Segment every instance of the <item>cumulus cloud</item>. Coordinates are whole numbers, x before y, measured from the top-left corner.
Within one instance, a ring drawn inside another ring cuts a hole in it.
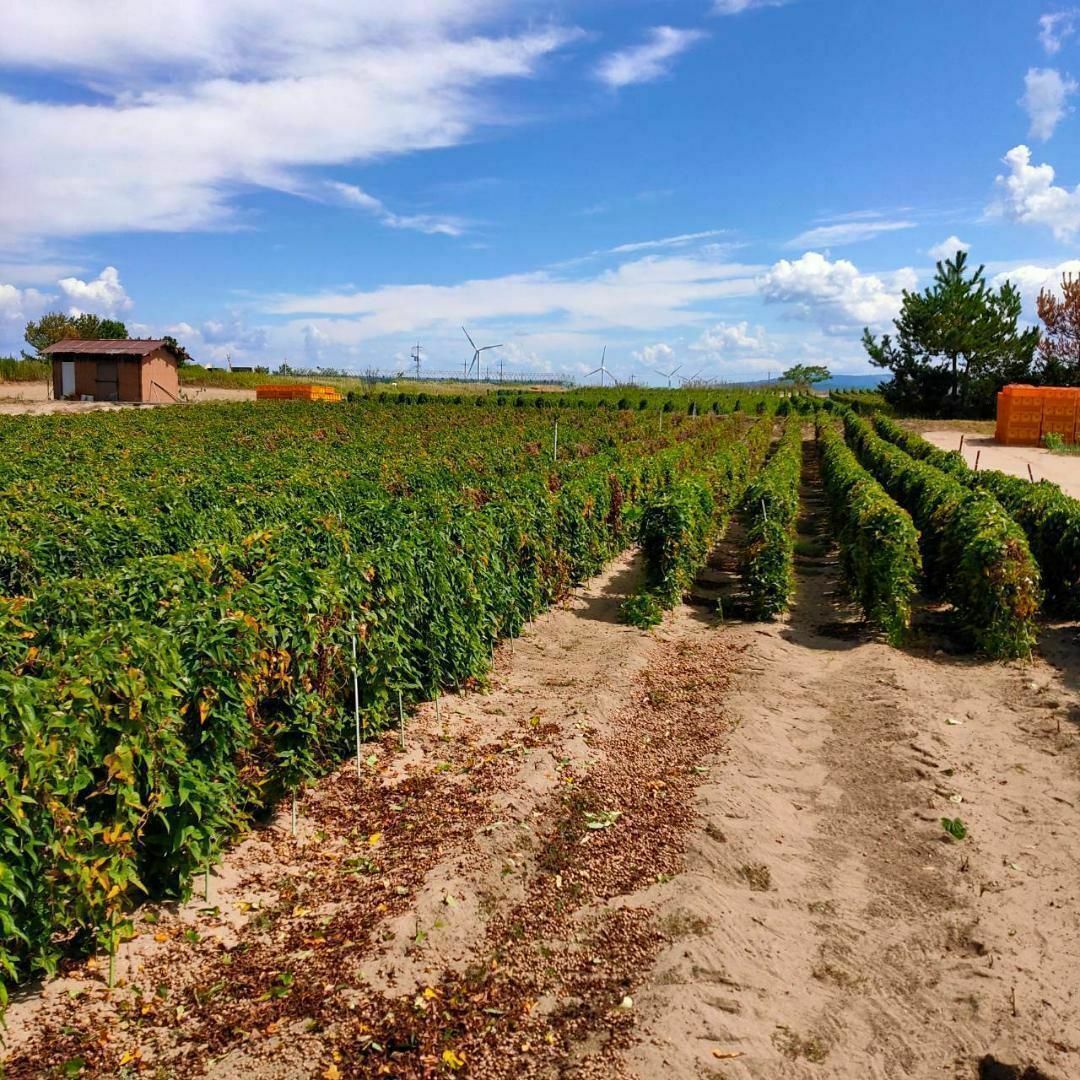
[[[674,350],[667,344],[662,342],[646,345],[633,353],[634,357],[647,367],[658,369],[662,367],[673,371],[673,363],[675,355]]]
[[[0,323],[21,324],[42,314],[50,299],[48,295],[32,288],[21,289],[11,284],[0,283]]]
[[[1052,136],[1058,124],[1070,110],[1067,104],[1068,98],[1075,94],[1080,87],[1072,78],[1062,76],[1058,70],[1030,68],[1025,77],[1025,92],[1020,101],[1030,120],[1029,136],[1045,141]]]
[[[1080,260],[1075,259],[1063,262],[1055,266],[1042,266],[1030,264],[1019,265],[998,273],[991,280],[991,284],[997,289],[1008,280],[1021,292],[1026,312],[1034,319],[1036,313],[1035,302],[1041,290],[1048,289],[1061,295],[1060,285],[1064,274],[1080,275]]]
[[[1001,193],[1000,199],[988,208],[989,216],[1002,216],[1023,224],[1040,225],[1051,229],[1056,239],[1067,242],[1073,239],[1080,230],[1080,184],[1071,190],[1055,184],[1055,169],[1049,164],[1031,165],[1031,150],[1025,145],[1018,145],[1009,151],[1003,159],[1009,168],[1009,174],[997,176],[996,183]]]
[[[543,59],[578,35],[556,26],[507,34],[486,33],[493,19],[515,17],[509,0],[405,0],[391,5],[369,0],[300,0],[286,7],[268,0],[198,0],[166,6],[116,0],[104,14],[101,0],[8,1],[0,43],[0,65],[62,69],[90,90],[87,100],[75,103],[0,94],[0,125],[8,154],[21,168],[0,180],[0,242],[124,230],[186,230],[236,225],[235,196],[258,186],[301,195],[311,193],[310,170],[459,144],[485,125],[509,120],[490,92],[502,80],[532,77]],[[439,224],[397,220],[400,227]]]
[[[69,313],[73,315],[89,312],[99,315],[115,315],[130,309],[134,305],[120,281],[118,270],[112,266],[106,266],[97,278],[90,281],[84,281],[75,277],[67,277],[59,280],[58,285],[64,298],[70,304]]]
[[[705,330],[699,339],[690,346],[691,350],[717,357],[722,357],[732,353],[757,354],[764,352],[769,348],[768,337],[763,327],[752,328],[747,320],[736,323],[719,323]]]
[[[655,80],[668,73],[671,61],[705,36],[701,31],[680,29],[666,26],[652,28],[648,39],[645,43],[612,53],[601,60],[596,72],[597,78],[614,89]]]
[[[790,241],[786,246],[792,248],[823,247],[841,246],[869,240],[886,233],[913,228],[916,223],[906,220],[866,219],[868,220],[847,220],[832,224],[818,226],[804,232]]]
[[[884,326],[899,313],[903,289],[913,289],[918,282],[914,270],[905,268],[884,276],[861,273],[854,264],[846,260],[831,261],[817,252],[808,252],[796,261],[780,260],[760,280],[760,288],[766,302],[790,305],[799,316],[817,321],[827,330],[842,330],[863,325]]]
[[[452,217],[424,214],[402,215],[389,210],[383,202],[355,185],[339,182],[329,182],[326,187],[347,205],[355,206],[371,214],[384,225],[392,228],[413,230],[428,234],[438,234],[456,237],[462,235],[465,230],[465,223],[460,219]]]
[[[953,258],[958,251],[970,251],[971,245],[954,234],[928,249],[927,254],[936,261],[942,261]]]
[[[1039,20],[1039,39],[1044,49],[1050,56],[1059,52],[1065,40],[1075,33],[1080,22],[1080,9],[1070,10],[1042,15]]]

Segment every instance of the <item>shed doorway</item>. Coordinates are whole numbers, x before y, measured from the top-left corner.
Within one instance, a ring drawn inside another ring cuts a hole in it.
[[[61,397],[66,399],[72,397],[75,393],[75,365],[73,361],[64,361],[61,365]]]
[[[118,366],[116,361],[108,361],[100,360],[96,366],[96,379],[95,400],[102,401],[118,401]]]

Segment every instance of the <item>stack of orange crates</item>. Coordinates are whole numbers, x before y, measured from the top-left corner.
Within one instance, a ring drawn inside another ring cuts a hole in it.
[[[332,387],[312,384],[280,384],[260,386],[256,388],[256,400],[295,400],[333,402],[338,402],[342,401],[342,395]]]
[[[997,395],[997,416],[996,441],[1004,445],[1040,445],[1045,434],[1052,432],[1058,434],[1068,443],[1080,442],[1080,389],[1074,388],[1042,387],[1017,384],[1007,386]]]

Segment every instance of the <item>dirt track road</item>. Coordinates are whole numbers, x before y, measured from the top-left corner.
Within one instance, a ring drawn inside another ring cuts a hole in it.
[[[992,436],[965,434],[963,453],[968,464],[974,467],[978,455],[980,468],[998,470],[1011,475],[1027,478],[1029,465],[1036,480],[1046,479],[1058,484],[1072,497],[1080,497],[1080,456],[1054,455],[1044,448],[1034,447],[1002,446],[996,443]],[[922,432],[923,437],[941,449],[955,450],[959,447],[960,433],[952,430],[931,430]]]

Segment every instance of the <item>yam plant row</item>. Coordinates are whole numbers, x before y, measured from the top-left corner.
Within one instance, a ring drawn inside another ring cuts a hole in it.
[[[290,403],[39,418],[0,425],[0,477],[6,509],[0,533],[0,970],[8,984],[51,969],[63,953],[97,946],[111,951],[128,931],[130,909],[144,897],[183,896],[232,835],[258,814],[353,752],[357,714],[365,737],[398,717],[398,709],[486,675],[496,640],[511,634],[643,535],[651,584],[668,604],[718,525],[738,503],[770,444],[772,419],[597,409],[561,414],[556,458],[554,416],[543,410],[458,405],[309,407]]]

